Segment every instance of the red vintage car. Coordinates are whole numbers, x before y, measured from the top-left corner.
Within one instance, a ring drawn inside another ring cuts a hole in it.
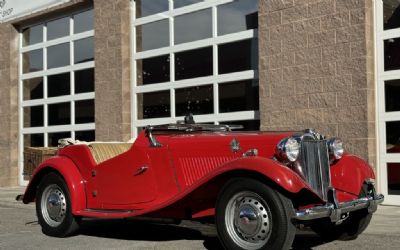
[[[60,237],[71,235],[77,231],[82,218],[112,218],[143,217],[211,221],[215,222],[220,241],[226,249],[286,249],[291,247],[297,228],[310,227],[323,237],[331,240],[356,238],[369,224],[372,214],[384,197],[374,191],[374,172],[367,163],[356,156],[344,153],[342,143],[339,139],[328,139],[311,129],[299,132],[233,132],[234,126],[194,124],[190,122],[147,127],[137,138],[133,144],[121,143],[89,143],[63,146],[56,156],[45,161],[35,170],[24,195],[19,197],[25,203],[36,201],[37,217],[44,233],[51,236]]]

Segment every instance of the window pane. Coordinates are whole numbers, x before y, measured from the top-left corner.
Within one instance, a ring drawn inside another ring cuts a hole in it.
[[[191,113],[195,115],[202,114],[208,114],[213,113],[213,85],[208,85],[204,86],[198,86],[189,88],[177,89],[175,94],[176,98],[176,116],[183,116],[187,115]]]
[[[76,101],[75,104],[75,122],[76,124],[87,123],[93,123],[94,121],[95,108],[95,104],[94,100],[85,100],[83,101]]]
[[[70,17],[66,17],[64,18],[58,19],[47,23],[47,40],[50,40],[66,36],[70,35],[69,34],[69,21]]]
[[[89,38],[82,39],[74,42],[74,63],[76,64],[91,61],[95,60],[94,59],[94,45],[93,36]]]
[[[71,138],[71,133],[69,132],[59,132],[57,133],[49,133],[48,136],[48,143],[49,147],[57,147],[58,145],[58,140],[60,139],[67,138]]]
[[[390,38],[392,39],[385,40],[384,43],[384,70],[386,71],[391,70],[395,70],[400,69],[400,38]]]
[[[178,80],[198,77],[212,75],[213,71],[212,56],[212,47],[207,47],[199,49],[176,53],[175,58],[175,64],[176,70],[175,68],[176,79]]]
[[[30,107],[24,107],[23,109],[23,113],[24,117],[23,118],[24,122],[24,126],[25,128],[34,127],[40,127],[44,126],[44,111],[43,106],[34,106]]]
[[[138,101],[138,118],[141,119],[168,117],[170,116],[170,91],[158,91],[160,92],[155,92],[139,94],[137,95]]]
[[[167,18],[163,20],[146,24],[137,27],[136,34],[137,34],[136,45],[137,52],[159,48],[169,46],[169,22]]]
[[[43,79],[42,77],[38,77],[38,78],[29,79],[27,80],[23,80],[23,99],[26,100],[40,99],[43,98]]]
[[[256,29],[258,26],[258,8],[257,4],[258,0],[238,0],[231,3],[226,4],[218,6],[218,35],[222,35],[237,32],[243,31],[251,29]]]
[[[43,147],[44,145],[44,134],[28,134],[24,135],[24,147]]]
[[[88,142],[95,141],[95,132],[94,130],[91,130],[87,131],[76,131],[75,134],[75,139],[77,140],[84,141]]]
[[[79,93],[92,92],[94,91],[94,68],[92,68],[90,69],[83,70],[77,71],[75,73],[75,93]]]
[[[49,125],[66,125],[71,124],[70,103],[68,102],[66,103],[52,104],[48,105],[48,121]]]
[[[161,12],[168,11],[168,1],[166,0],[137,0],[136,2],[135,0],[136,6],[136,18],[144,17],[150,15],[155,14]]]
[[[137,85],[144,85],[148,84],[166,82],[170,81],[170,59],[169,55],[160,56],[151,58],[137,60]]]
[[[219,85],[219,110],[221,113],[226,112],[244,111],[251,110],[258,110],[259,106],[259,99],[258,82],[254,80],[247,80],[245,81],[236,82],[228,83],[224,83]]]
[[[400,163],[388,163],[387,166],[387,172],[388,194],[391,195],[400,195]]]
[[[33,26],[25,29],[22,31],[23,39],[22,44],[23,42],[23,46],[31,45],[34,44],[39,43],[43,41],[43,25],[36,25],[38,26]]]
[[[37,49],[39,50],[35,50],[23,53],[23,73],[35,72],[38,71],[43,70],[43,50],[41,49]]]
[[[383,3],[383,14],[384,30],[392,29],[400,27],[400,1],[398,0],[384,0]]]
[[[94,18],[93,13],[93,9],[74,15],[74,34],[86,31],[93,30],[93,24]]]
[[[386,122],[386,133],[387,149],[387,153],[400,153],[400,121],[394,121],[392,122]]]
[[[65,44],[61,44],[53,46],[47,48],[47,56],[48,62],[47,60],[48,65],[48,69],[65,66],[70,65],[70,48],[69,43],[63,43]]]
[[[400,101],[399,97],[400,95],[400,80],[393,80],[389,81],[385,81],[385,108],[386,112],[399,111],[400,111]]]
[[[52,75],[48,76],[48,97],[53,97],[65,95],[70,95],[70,72],[56,75]]]
[[[174,25],[175,29],[175,44],[178,44],[208,38],[212,36],[212,20],[211,9],[203,10],[175,17]]]
[[[232,125],[242,125],[243,127],[243,129],[241,130],[248,131],[259,131],[260,125],[260,120],[246,120],[242,121],[235,121],[225,122],[221,122],[221,124]]]
[[[196,3],[198,3],[203,1],[205,0],[174,0],[174,7],[175,9],[178,8],[182,7]]]
[[[242,41],[220,45],[218,51],[218,58],[219,74],[228,73],[247,70],[256,70],[258,66],[258,48],[256,40],[245,40]]]

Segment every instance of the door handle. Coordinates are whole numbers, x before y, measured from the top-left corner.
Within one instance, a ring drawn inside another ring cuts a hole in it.
[[[136,173],[135,171],[134,176],[137,176],[142,174],[148,170],[150,168],[146,165],[144,165],[142,166],[136,170]]]

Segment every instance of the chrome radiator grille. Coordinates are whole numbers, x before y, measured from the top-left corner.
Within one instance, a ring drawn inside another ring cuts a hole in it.
[[[331,184],[330,175],[330,170],[328,150],[327,142],[324,140],[316,140],[304,138],[301,144],[300,162],[303,168],[303,173],[306,180],[315,192],[322,198],[326,200],[327,198],[327,192],[328,188]]]

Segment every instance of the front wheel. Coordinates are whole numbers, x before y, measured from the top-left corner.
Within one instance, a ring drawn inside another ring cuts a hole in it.
[[[49,173],[43,178],[38,187],[36,199],[36,209],[38,220],[44,234],[55,237],[63,237],[68,236],[76,232],[79,227],[76,219],[71,212],[71,203],[69,191],[63,179],[58,175],[54,173]]]
[[[290,200],[277,191],[258,181],[246,178],[237,178],[227,183],[221,191],[217,200],[216,209],[216,224],[219,237],[221,242],[226,249],[242,250],[275,249],[290,249],[295,235],[295,226],[291,223],[291,219],[293,212],[293,206]]]

